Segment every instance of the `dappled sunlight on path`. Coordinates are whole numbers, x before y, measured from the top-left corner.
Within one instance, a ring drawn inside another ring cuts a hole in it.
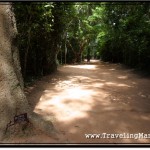
[[[84,99],[88,99],[90,100],[92,95],[92,91],[88,90],[84,90],[78,87],[74,87],[76,88],[70,88],[63,91],[58,94],[60,95],[51,95],[50,92],[42,95],[42,96],[40,99],[40,101],[37,106],[36,109],[42,109],[46,111],[49,111],[50,108],[50,110],[57,118],[57,120],[62,121],[68,121],[68,122],[73,120],[77,118],[82,118],[86,117],[86,113],[82,111],[90,110],[92,105],[92,100],[90,101],[88,101],[88,103],[83,101]],[[80,108],[81,104],[84,107]]]
[[[67,68],[71,67],[75,68],[88,69],[92,70],[96,69],[96,65],[73,65],[75,66],[71,65],[66,67],[69,67]]]
[[[33,108],[36,113],[40,114],[47,120],[51,120],[61,136],[59,142],[63,143],[63,139],[67,139],[67,143],[127,143],[150,142],[146,139],[86,139],[84,134],[93,133],[149,133],[150,115],[150,96],[149,92],[150,86],[150,79],[144,79],[137,75],[132,72],[132,70],[124,68],[124,67],[118,64],[110,64],[94,61],[89,64],[71,65],[66,65],[58,69],[58,72],[50,76],[45,76],[42,80],[37,82],[36,85],[28,96],[29,101]]]

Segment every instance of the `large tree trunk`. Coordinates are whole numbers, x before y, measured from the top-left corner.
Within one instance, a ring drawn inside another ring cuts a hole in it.
[[[15,115],[18,115],[26,112],[29,118],[29,122],[33,125],[50,134],[54,131],[54,128],[51,122],[47,122],[45,121],[40,117],[31,111],[30,107],[26,98],[24,94],[23,87],[23,83],[19,59],[18,50],[16,46],[17,38],[17,32],[14,15],[12,9],[12,7],[10,3],[5,5],[1,3],[0,4],[0,139],[2,139],[5,134],[5,130],[7,125],[10,121],[13,121]]]

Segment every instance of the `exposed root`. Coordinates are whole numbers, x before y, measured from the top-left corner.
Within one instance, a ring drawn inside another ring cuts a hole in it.
[[[47,121],[42,118],[43,117],[38,114],[34,113],[33,112],[30,116],[29,114],[29,122],[36,128],[42,131],[49,136],[53,138],[58,139],[58,132],[53,125],[51,121]]]
[[[59,140],[58,136],[58,132],[54,127],[51,121],[47,121],[42,118],[39,114],[33,113],[29,113],[28,116],[29,122],[23,122],[17,123],[9,127],[6,133],[3,135],[1,140],[0,141],[3,143],[11,143],[15,138],[22,139],[20,138],[25,138],[29,136],[34,136],[40,134],[38,133],[43,133],[52,138],[56,140]]]

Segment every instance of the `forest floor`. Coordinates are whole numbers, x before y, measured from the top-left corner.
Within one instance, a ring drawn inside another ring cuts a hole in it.
[[[26,137],[11,140],[12,143],[83,143],[150,143],[150,139],[143,138],[139,139],[129,138],[125,139],[117,138],[118,139],[102,138],[86,138],[84,134],[100,134],[105,133],[110,134],[124,133],[129,134],[139,133],[150,134],[150,78],[141,75],[137,73],[132,69],[126,67],[120,64],[114,64],[91,60],[91,62],[77,65],[67,65],[59,67],[57,72],[44,77],[26,89],[26,94],[33,111],[43,116],[47,120],[51,120],[58,132],[57,137],[50,137],[41,132],[37,132]]]

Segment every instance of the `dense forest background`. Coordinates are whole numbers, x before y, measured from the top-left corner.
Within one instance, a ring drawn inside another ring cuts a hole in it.
[[[143,70],[150,71],[150,2],[35,2],[30,2],[26,3],[22,2],[15,2],[13,5],[15,14],[18,32],[18,36],[17,38],[21,64],[22,72],[25,81],[30,79],[48,74],[56,70],[58,65],[69,63],[79,63],[88,56],[105,61],[116,63],[122,63],[131,67]]]

